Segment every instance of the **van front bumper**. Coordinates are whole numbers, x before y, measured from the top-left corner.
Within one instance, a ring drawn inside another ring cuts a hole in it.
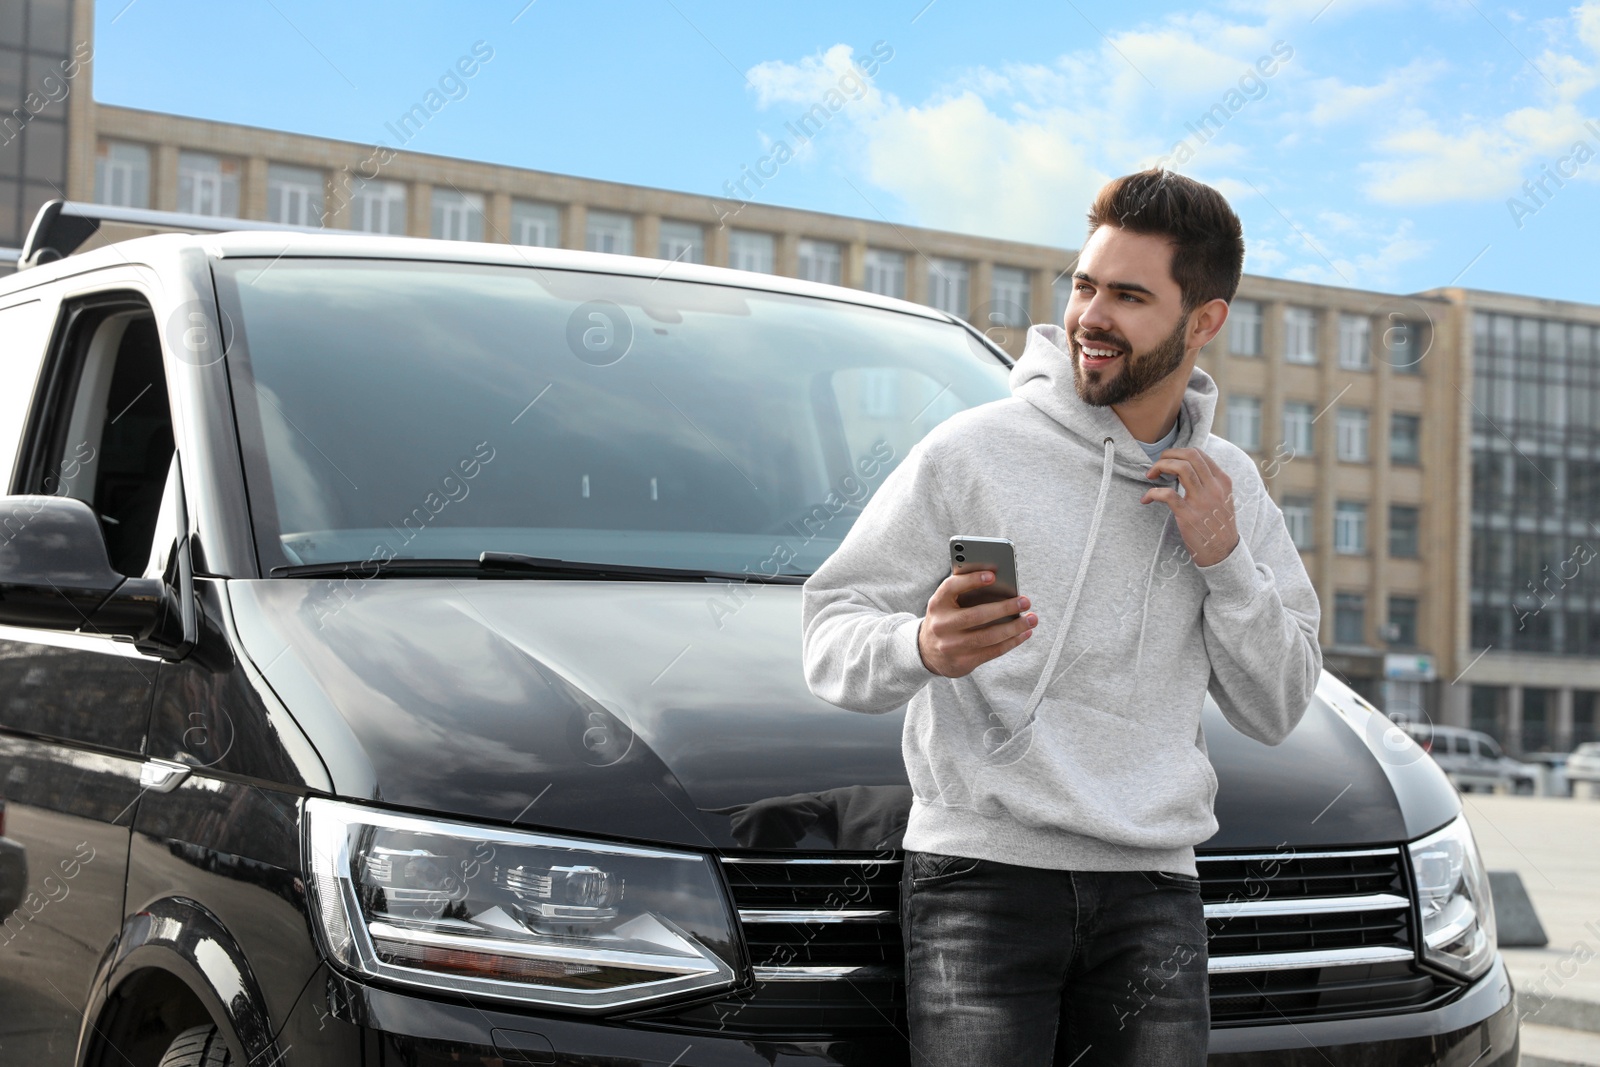
[[[285,1032],[286,1065],[348,1064],[353,1044],[361,1047],[361,1064],[418,1067],[464,1063],[621,1064],[669,1067],[897,1067],[910,1062],[905,1038],[891,1028],[785,1039],[646,1026],[639,1021],[607,1021],[512,1011],[482,1000],[421,997],[332,978],[307,992]],[[1451,1002],[1433,1010],[1354,1019],[1214,1029],[1208,1063],[1216,1067],[1268,1064],[1281,1065],[1420,1067],[1427,1065],[1514,1067],[1518,1060],[1517,1016],[1514,989],[1499,957],[1489,972]]]

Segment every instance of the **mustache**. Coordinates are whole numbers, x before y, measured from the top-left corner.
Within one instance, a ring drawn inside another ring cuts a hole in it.
[[[1081,332],[1072,339],[1080,350],[1086,343],[1098,347],[1115,349],[1119,352],[1125,354],[1131,351],[1131,347],[1126,340],[1114,334],[1091,332]]]

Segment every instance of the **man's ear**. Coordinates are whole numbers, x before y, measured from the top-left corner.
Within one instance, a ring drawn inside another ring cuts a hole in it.
[[[1229,303],[1219,297],[1200,306],[1190,313],[1187,343],[1186,347],[1193,352],[1203,347],[1216,337],[1223,327],[1228,316]]]

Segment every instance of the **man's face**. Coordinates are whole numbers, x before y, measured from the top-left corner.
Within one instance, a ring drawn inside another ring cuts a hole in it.
[[[1110,406],[1134,399],[1178,370],[1184,362],[1188,315],[1183,312],[1181,291],[1171,275],[1172,244],[1163,237],[1134,233],[1112,226],[1100,226],[1088,240],[1081,253],[1063,323],[1069,339],[1076,388],[1082,400],[1094,406]]]

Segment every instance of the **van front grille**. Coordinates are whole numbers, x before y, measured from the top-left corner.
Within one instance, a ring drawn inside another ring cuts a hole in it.
[[[1208,929],[1211,1009],[1214,1027],[1326,1019],[1419,1010],[1450,1000],[1462,988],[1416,967],[1409,881],[1399,848],[1298,852],[1286,848],[1266,853],[1201,854],[1197,857]],[[905,1031],[903,953],[897,916],[901,853],[872,856],[725,855],[722,866],[739,914],[756,981],[753,992],[669,1014],[673,1025],[765,1036],[822,1037],[861,1030]]]
[[[1197,858],[1208,930],[1211,1012],[1213,1027],[1339,1018],[1425,1009],[1454,996],[1461,988],[1417,968],[1409,881],[1399,848],[1298,852],[1286,846],[1271,853],[1199,854]]]

